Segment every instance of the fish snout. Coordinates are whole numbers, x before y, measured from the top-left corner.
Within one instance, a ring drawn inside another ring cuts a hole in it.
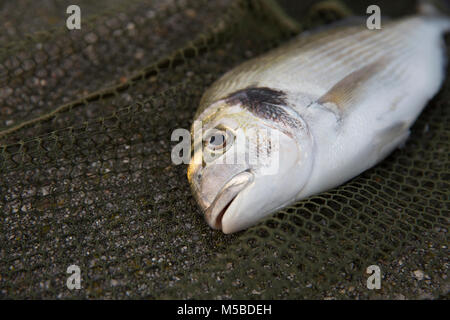
[[[205,211],[205,218],[208,224],[214,229],[222,229],[222,222],[223,218],[229,210],[233,202],[238,196],[240,192],[244,189],[253,181],[254,177],[250,170],[246,170],[234,176],[222,187],[209,207]]]

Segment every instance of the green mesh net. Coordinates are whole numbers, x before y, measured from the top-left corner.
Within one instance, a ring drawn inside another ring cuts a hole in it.
[[[0,9],[0,296],[6,298],[255,298],[395,298],[442,298],[448,295],[448,218],[450,210],[450,138],[449,117],[450,77],[419,118],[405,147],[396,151],[379,165],[338,188],[285,208],[254,227],[231,236],[208,228],[189,190],[185,165],[175,166],[171,161],[171,134],[175,128],[189,128],[202,93],[215,79],[238,64],[285,41],[301,30],[337,20],[349,14],[364,15],[370,1],[347,2],[348,10],[340,2],[296,1],[279,0],[282,11],[269,0],[161,1],[78,1],[82,11],[82,30],[68,31],[65,27],[67,0],[53,4],[22,0],[2,2]],[[399,16],[415,11],[411,1],[379,1],[383,14]],[[378,264],[382,275],[381,290],[367,290],[366,267]],[[67,267],[73,264],[80,266],[82,290],[70,290],[66,287]]]

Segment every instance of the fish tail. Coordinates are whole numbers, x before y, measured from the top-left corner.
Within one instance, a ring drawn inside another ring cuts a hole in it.
[[[433,0],[419,0],[418,5],[418,12],[420,15],[429,19],[439,27],[442,32],[446,32],[450,31],[450,6],[443,1]]]

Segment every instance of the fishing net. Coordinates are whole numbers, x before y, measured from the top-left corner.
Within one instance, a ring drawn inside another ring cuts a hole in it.
[[[0,14],[0,296],[4,298],[298,298],[340,299],[345,298],[443,298],[448,294],[448,217],[450,210],[449,114],[450,77],[419,118],[405,147],[396,151],[380,164],[340,187],[285,208],[256,226],[237,234],[225,235],[208,227],[190,192],[186,176],[186,166],[171,163],[171,133],[178,128],[189,129],[202,93],[215,79],[241,62],[271,49],[303,30],[334,21],[350,14],[363,15],[370,1],[347,2],[348,10],[338,2],[298,1],[279,0],[280,9],[269,0],[161,1],[78,1],[82,12],[81,30],[67,30],[65,23],[68,2],[22,0],[1,2]],[[378,1],[384,15],[399,16],[415,11],[411,1]],[[381,270],[381,290],[368,290],[366,267],[377,264]],[[81,271],[81,290],[69,290],[66,286],[69,265],[78,265]]]

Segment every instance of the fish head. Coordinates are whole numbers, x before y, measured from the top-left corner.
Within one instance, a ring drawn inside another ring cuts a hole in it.
[[[194,152],[188,168],[188,179],[197,202],[204,212],[205,219],[212,228],[219,229],[228,234],[242,230],[255,224],[264,217],[293,200],[306,183],[310,175],[312,165],[312,141],[305,124],[294,126],[280,122],[280,119],[271,119],[249,109],[240,102],[228,101],[219,101],[203,112],[195,121],[192,130],[194,138]]]

